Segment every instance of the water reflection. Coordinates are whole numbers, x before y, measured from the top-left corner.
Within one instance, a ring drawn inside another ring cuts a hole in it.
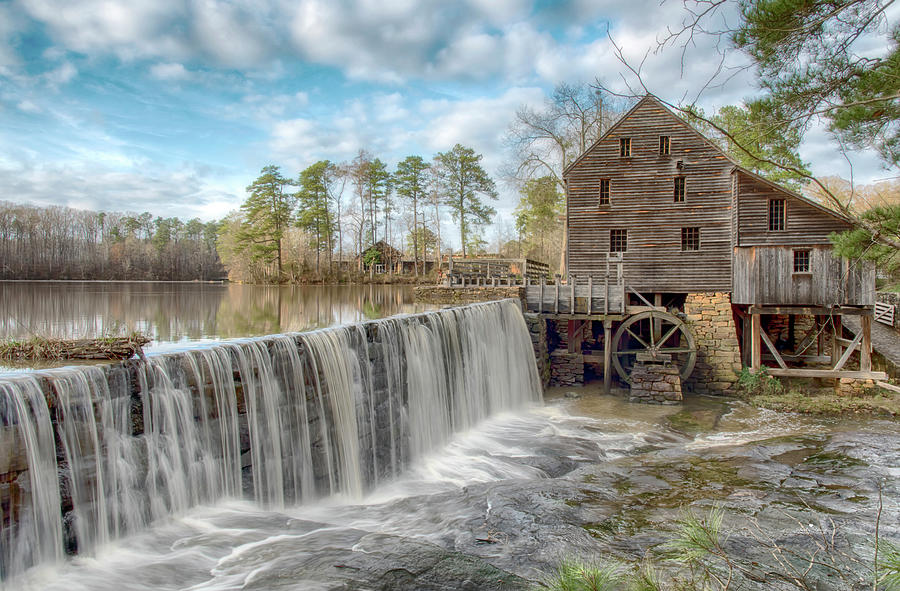
[[[111,332],[138,329],[154,338],[148,351],[164,349],[175,343],[243,337],[306,330],[406,313],[423,311],[431,307],[413,303],[413,290],[408,286],[365,285],[361,286],[260,286],[227,284],[132,282],[0,282],[0,338],[24,338],[35,335],[62,338],[91,338]]]

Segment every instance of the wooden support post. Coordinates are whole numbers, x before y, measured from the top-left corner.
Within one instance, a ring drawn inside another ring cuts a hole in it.
[[[824,326],[826,317],[819,315],[815,316],[815,326],[817,333],[817,356],[822,356],[824,353],[824,345],[825,341]]]
[[[574,315],[575,311],[575,294],[577,283],[577,279],[574,275],[571,276],[570,295],[570,302],[569,313]]]
[[[559,315],[560,309],[559,311],[560,291],[560,283],[558,279],[555,283],[555,313]]]
[[[795,333],[796,315],[792,314],[788,318],[788,348],[792,351],[796,351],[795,347],[796,343],[795,338]]]
[[[588,295],[586,309],[586,314],[591,315],[593,311],[593,293],[592,276],[588,276]]]
[[[836,366],[842,355],[841,345],[839,341],[842,337],[842,319],[840,315],[833,315],[832,320],[834,331],[832,342],[832,346],[831,361],[832,367]]]
[[[543,308],[544,286],[544,280],[542,279],[540,283],[539,300],[539,307],[538,311],[539,313],[543,313]]]
[[[662,321],[659,319],[654,319],[653,334],[658,336],[662,334],[661,327],[662,329]],[[653,305],[656,307],[662,307],[662,293],[653,293]]]
[[[612,354],[611,347],[611,340],[612,336],[611,325],[612,324],[610,320],[606,320],[603,322],[604,332],[604,358],[603,371],[604,393],[608,395],[611,393],[611,387],[612,371],[613,371],[611,358]]]
[[[867,315],[860,317],[860,323],[862,335],[862,339],[860,353],[860,371],[871,371],[871,359],[872,347],[871,336],[872,316]]]
[[[573,354],[580,354],[582,348],[584,324],[588,321],[578,320],[568,320],[568,353]]]
[[[750,367],[753,372],[758,371],[761,366],[761,316],[758,314],[751,314],[751,363]]]
[[[742,327],[742,365],[749,367],[751,364],[751,319],[749,315],[744,315],[741,317]]]

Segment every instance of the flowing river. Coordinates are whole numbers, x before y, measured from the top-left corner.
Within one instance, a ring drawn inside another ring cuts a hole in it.
[[[755,409],[739,401],[691,396],[680,408],[630,404],[585,387],[576,398],[554,389],[541,399],[528,333],[517,306],[507,301],[286,336],[232,341],[158,355],[111,370],[95,367],[55,369],[0,378],[4,510],[0,540],[5,589],[115,590],[338,589],[529,589],[566,557],[637,562],[661,548],[688,507],[701,515],[716,505],[725,509],[726,547],[759,570],[745,589],[792,588],[771,574],[778,547],[805,557],[822,539],[833,545],[837,566],[814,564],[809,575],[818,589],[859,589],[872,563],[876,528],[881,539],[900,542],[900,429],[893,421],[812,418]]]

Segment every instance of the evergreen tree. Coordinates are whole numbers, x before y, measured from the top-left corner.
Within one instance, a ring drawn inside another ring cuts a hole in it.
[[[562,195],[558,190],[555,180],[548,175],[540,178],[527,181],[521,191],[521,197],[515,212],[516,229],[531,247],[537,249],[539,253],[538,259],[547,262],[547,242],[554,236],[559,235],[556,231],[560,225],[559,217],[563,214],[564,206]]]
[[[453,219],[458,223],[460,230],[460,239],[463,257],[466,257],[467,239],[469,232],[476,236],[479,227],[489,223],[492,217],[496,212],[494,208],[483,203],[478,194],[497,200],[497,193],[494,182],[483,169],[480,163],[482,156],[475,153],[473,149],[456,144],[451,150],[436,155],[435,160],[440,189],[441,198],[451,209]]]
[[[297,220],[298,226],[313,236],[312,245],[316,254],[316,273],[320,274],[320,256],[323,251],[328,253],[332,252],[334,224],[329,201],[329,186],[336,172],[335,166],[330,162],[325,160],[317,162],[301,172],[298,183],[300,188],[297,194],[298,209]]]
[[[278,166],[268,165],[263,168],[259,177],[245,189],[250,194],[240,208],[243,215],[243,220],[238,237],[238,252],[248,251],[252,260],[276,265],[276,279],[280,281],[283,271],[283,255],[282,242],[284,235],[292,220],[297,196],[284,189],[294,183],[282,176]]]
[[[424,198],[427,187],[429,165],[419,156],[409,156],[400,162],[394,175],[394,184],[398,195],[405,199],[412,208],[413,222],[412,226],[413,230],[411,234],[412,242],[411,246],[414,254],[414,262],[415,274],[418,275],[419,269],[418,263],[419,257],[419,238],[424,234],[424,212],[422,223],[422,233],[418,228],[419,212],[419,201]],[[424,269],[425,252],[426,248],[423,242],[421,251]]]

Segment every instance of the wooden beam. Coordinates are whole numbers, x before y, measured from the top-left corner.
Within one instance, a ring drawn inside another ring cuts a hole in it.
[[[568,320],[568,353],[580,353],[583,340],[583,329],[586,322],[583,320]]]
[[[860,321],[862,338],[860,352],[860,371],[871,371],[872,362],[872,347],[871,336],[872,316],[861,316]]]
[[[821,357],[824,353],[825,335],[824,329],[825,321],[825,317],[821,315],[815,315],[815,327],[817,331],[817,355]]]
[[[850,356],[856,348],[860,343],[862,339],[862,330],[860,332],[846,349],[841,357],[833,368],[833,370],[837,371],[841,370],[848,360]]]
[[[760,369],[761,363],[761,348],[760,350],[761,341],[760,336],[761,332],[761,318],[759,314],[751,314],[751,334],[750,338],[751,350],[751,364],[750,362],[751,371],[756,371]]]
[[[784,361],[779,353],[764,330],[760,330],[760,336],[762,340],[765,344],[773,356],[775,360],[782,369],[788,369]]]
[[[900,393],[900,387],[883,381],[876,381],[876,385],[885,389],[893,392]]]
[[[845,378],[862,379],[883,380],[887,380],[887,374],[883,372],[871,371],[853,371],[851,370],[843,371],[823,369],[803,369],[791,368],[787,369],[771,368],[768,371],[769,375],[780,377],[821,378]]]
[[[793,355],[783,354],[782,359],[786,362],[823,363],[830,363],[831,356],[825,355]],[[775,361],[774,356],[768,355],[762,355],[762,359],[765,361]]]
[[[832,316],[832,322],[834,331],[832,341],[832,345],[831,362],[832,366],[836,365],[842,353],[841,346],[839,339],[842,339],[843,330],[842,329],[842,318],[839,316]]]
[[[603,324],[604,328],[603,378],[604,386],[604,393],[608,395],[611,393],[612,366],[611,359],[612,352],[611,349],[611,343],[612,333],[611,328],[612,324],[610,320],[605,320]]]
[[[785,315],[791,314],[800,315],[870,315],[872,312],[872,308],[839,307],[830,308],[818,306],[813,307],[807,306],[750,306],[750,314]]]

